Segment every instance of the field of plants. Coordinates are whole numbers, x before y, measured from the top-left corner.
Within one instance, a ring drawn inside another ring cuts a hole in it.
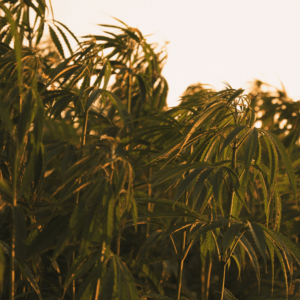
[[[56,20],[49,20],[52,5],[44,0],[2,0],[0,6],[0,300],[12,299],[41,300],[144,300],[148,299],[161,300],[300,299],[299,196],[300,173],[300,101],[294,103],[283,89],[275,89],[257,80],[248,96],[243,89],[234,89],[227,83],[220,92],[199,84],[188,86],[177,107],[167,108],[168,83],[161,74],[167,55],[154,44],[149,44],[141,32],[119,21],[119,26],[101,25],[97,36],[77,37],[63,24]],[[71,40],[78,45],[73,50]]]

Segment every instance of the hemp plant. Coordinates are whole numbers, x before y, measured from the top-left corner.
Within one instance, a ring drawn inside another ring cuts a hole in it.
[[[279,157],[283,161],[294,195],[296,195],[296,182],[290,158],[280,140],[271,132],[255,127],[255,114],[251,107],[249,97],[243,94],[244,90],[234,90],[228,85],[225,90],[218,92],[204,89],[192,95],[186,95],[179,106],[164,113],[160,118],[161,130],[155,135],[154,142],[164,141],[166,146],[156,157],[154,161],[162,160],[166,165],[153,177],[156,178],[155,186],[167,181],[173,202],[154,199],[148,201],[173,208],[168,217],[178,218],[162,235],[168,235],[173,239],[172,234],[182,232],[181,243],[173,243],[178,257],[177,292],[176,299],[180,300],[184,261],[193,244],[200,240],[200,253],[205,256],[209,251],[211,260],[216,250],[219,268],[218,300],[223,300],[225,294],[231,294],[225,287],[225,278],[231,261],[235,261],[239,270],[245,261],[245,253],[247,253],[255,271],[258,282],[258,290],[260,286],[260,266],[255,248],[266,265],[269,257],[272,264],[272,287],[274,279],[274,260],[275,252],[284,274],[287,294],[288,292],[288,271],[291,281],[293,272],[292,257],[300,264],[300,252],[290,240],[279,232],[281,216],[281,199],[276,184],[279,167]],[[253,221],[252,211],[255,206],[263,204],[264,218]],[[178,211],[185,212],[182,218]],[[261,156],[263,150],[267,155]]]

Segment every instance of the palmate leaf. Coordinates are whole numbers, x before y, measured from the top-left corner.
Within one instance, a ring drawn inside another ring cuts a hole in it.
[[[243,224],[237,223],[233,224],[232,223],[230,227],[228,227],[228,228],[223,235],[223,250],[225,253],[227,249],[231,247],[232,243],[234,240],[236,236],[239,232],[242,225]]]
[[[164,232],[160,230],[158,230],[153,232],[149,235],[144,243],[141,248],[138,256],[139,258],[143,258],[146,253],[148,252],[149,248],[153,246],[154,244],[160,240]]]
[[[175,198],[175,202],[177,202],[179,199],[189,187],[194,181],[195,179],[202,171],[206,169],[206,167],[203,167],[201,168],[194,169],[190,174],[189,173],[186,177],[179,185],[177,190]]]
[[[61,28],[59,26],[55,25],[55,26],[59,32],[62,37],[63,37],[65,44],[66,44],[71,55],[73,54],[73,51],[67,38],[65,34]]]
[[[210,165],[212,164],[205,162],[198,162],[200,163],[196,163],[188,164],[190,165],[185,164],[165,170],[163,170],[154,175],[154,178],[160,178],[151,186],[153,187],[159,184],[176,176],[182,174],[187,171],[198,168],[203,168],[212,166]]]
[[[234,296],[228,289],[224,288],[224,300],[238,300],[238,299],[234,297]]]
[[[257,224],[253,222],[248,222],[249,228],[254,240],[257,247],[260,253],[263,258],[265,265],[267,264],[266,249],[266,242],[264,233],[261,227]]]
[[[118,111],[125,124],[131,133],[133,130],[132,124],[131,122],[131,118],[126,108],[120,99],[114,94],[107,91],[103,91],[103,95],[106,95],[111,101],[115,107]]]
[[[250,243],[247,238],[243,235],[240,239],[239,243],[241,244],[247,253],[254,268],[258,282],[258,291],[260,291],[260,267],[255,253]]]
[[[101,94],[101,89],[97,89],[97,88],[93,90],[90,94],[87,100],[86,105],[86,110],[88,111],[94,102],[98,99]]]
[[[223,145],[221,149],[220,154],[221,155],[225,148],[230,145],[230,144],[237,135],[248,126],[244,125],[239,125],[239,126],[235,128],[229,133],[227,137],[223,143]]]
[[[203,112],[198,119],[194,124],[187,134],[182,143],[181,146],[179,153],[180,153],[186,144],[189,140],[192,135],[202,123],[203,122],[214,113],[218,110],[226,106],[225,105],[224,103],[218,103],[220,102],[216,103]]]
[[[14,49],[16,56],[17,66],[18,76],[18,80],[19,92],[21,93],[23,89],[22,84],[22,59],[22,46],[21,41],[18,30],[17,24],[14,20],[14,18],[9,10],[4,4],[5,3],[0,3],[0,5],[1,9],[5,12],[5,16],[8,20],[10,24],[10,28],[12,35],[14,38]]]
[[[295,174],[293,169],[291,161],[286,149],[285,148],[282,143],[277,136],[270,132],[265,130],[262,130],[262,132],[266,134],[274,143],[277,149],[280,154],[286,168],[290,183],[292,187],[294,194],[294,195],[297,200],[297,191]]]
[[[50,25],[49,28],[51,38],[57,49],[62,58],[65,58],[64,51],[60,41],[57,35],[54,30]]]
[[[226,219],[222,219],[222,220],[213,221],[209,223],[206,225],[202,226],[199,228],[191,232],[188,236],[188,240],[190,240],[198,236],[202,235],[211,230],[212,230],[223,227],[225,225],[229,223],[230,221]]]
[[[164,291],[157,277],[146,264],[144,264],[136,260],[131,259],[126,261],[128,265],[132,268],[136,268],[143,272],[153,283],[161,295],[164,295]]]
[[[264,206],[265,210],[264,211],[266,215],[266,220],[268,224],[269,220],[269,207],[268,194],[268,190],[265,178],[264,177],[260,171],[259,170],[258,175],[260,180],[261,186],[261,194],[263,198]]]
[[[114,256],[113,258],[116,262],[117,268],[117,283],[118,299],[131,300],[139,300],[138,294],[135,283],[134,279],[131,273],[128,269],[125,263],[121,261],[121,260],[118,256]]]
[[[223,179],[223,169],[221,168],[216,171],[212,180],[213,189],[213,193],[215,201],[217,202],[221,210],[222,210],[222,205],[221,201],[222,197],[222,191],[224,182]]]
[[[198,177],[197,181],[194,186],[194,190],[193,194],[194,200],[194,205],[196,205],[198,199],[202,191],[205,184],[205,182],[208,177],[214,169],[214,167],[209,167],[207,168],[206,168],[201,172],[199,177]],[[194,209],[194,206],[193,207]]]
[[[258,132],[257,128],[253,127],[255,128],[250,129],[249,134],[247,139],[246,148],[244,154],[245,172],[245,180],[247,179],[249,170],[253,157],[255,153],[256,148],[258,144]]]
[[[274,246],[274,249],[281,266],[282,271],[284,276],[286,289],[286,296],[288,296],[288,282],[286,269],[283,258],[280,252],[276,246]]]

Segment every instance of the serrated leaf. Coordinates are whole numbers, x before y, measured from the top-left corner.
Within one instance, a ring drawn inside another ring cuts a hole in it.
[[[141,248],[139,254],[139,258],[141,258],[147,253],[148,249],[152,246],[159,240],[160,240],[161,236],[162,236],[163,232],[159,230],[160,231],[155,231],[153,232],[149,235],[144,243]]]
[[[59,39],[53,28],[50,25],[49,27],[50,35],[53,42],[62,58],[65,58],[64,51]]]
[[[131,122],[131,118],[126,108],[120,99],[114,94],[107,91],[103,91],[103,95],[104,94],[109,97],[115,107],[118,111],[125,124],[131,133],[133,130],[132,124]]]
[[[210,174],[214,169],[214,167],[208,167],[210,168],[205,168],[204,171],[202,171],[196,183],[195,183],[193,195],[194,201],[193,210],[201,193],[205,184],[206,179],[207,179]]]
[[[220,152],[220,156],[224,150],[233,140],[239,133],[247,127],[246,125],[239,125],[239,126],[233,129],[234,130],[230,132],[225,140],[224,140],[222,148]]]
[[[249,170],[253,157],[255,153],[256,148],[258,144],[258,132],[257,128],[253,127],[255,128],[250,129],[249,134],[247,140],[246,146],[244,154],[245,172],[245,179],[247,179]]]
[[[189,187],[194,181],[195,179],[206,167],[201,167],[203,168],[198,168],[193,170],[190,174],[188,174],[184,180],[182,180],[178,187],[175,197],[175,201],[176,203],[179,199]]]
[[[233,224],[231,224],[231,225],[225,232],[223,236],[223,252],[225,253],[227,249],[231,247],[232,243],[235,239],[236,236],[239,232],[242,225],[243,224],[235,223]]]
[[[271,138],[275,145],[282,158],[286,168],[290,183],[292,187],[294,194],[295,198],[297,199],[296,193],[297,191],[296,180],[294,172],[290,158],[287,152],[282,143],[278,138],[277,136],[270,132],[265,130],[261,130],[270,138]]]
[[[258,291],[260,291],[260,267],[255,253],[251,245],[245,236],[242,236],[240,239],[239,243],[241,244],[247,253],[254,268],[258,282]]]
[[[248,222],[249,228],[251,233],[253,237],[257,247],[260,253],[263,258],[265,265],[267,264],[266,249],[266,242],[263,230],[261,228],[259,225],[253,222]]]
[[[60,28],[59,26],[55,25],[55,26],[59,32],[60,34],[63,38],[65,42],[65,43],[67,46],[71,55],[73,54],[73,51],[67,38],[65,34]]]
[[[234,297],[234,296],[228,289],[224,288],[224,300],[238,300],[238,299]]]
[[[101,94],[101,89],[97,89],[97,88],[93,90],[89,96],[86,103],[86,110],[88,111],[94,102],[94,101],[98,99],[98,98]]]

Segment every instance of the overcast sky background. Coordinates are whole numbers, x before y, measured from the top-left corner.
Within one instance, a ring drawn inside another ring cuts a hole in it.
[[[212,85],[218,90],[225,86],[222,82],[226,81],[234,88],[250,88],[248,83],[256,78],[278,87],[283,83],[289,96],[295,100],[300,100],[300,0],[161,0],[52,0],[55,19],[65,24],[78,36],[90,34],[101,34],[101,27],[94,24],[118,24],[112,17],[117,18],[125,22],[128,26],[138,28],[144,35],[153,34],[149,39],[150,42],[156,42],[163,46],[167,41],[168,59],[163,72],[169,84],[170,89],[168,99],[169,106],[174,106],[185,89],[191,84],[199,82]]]

